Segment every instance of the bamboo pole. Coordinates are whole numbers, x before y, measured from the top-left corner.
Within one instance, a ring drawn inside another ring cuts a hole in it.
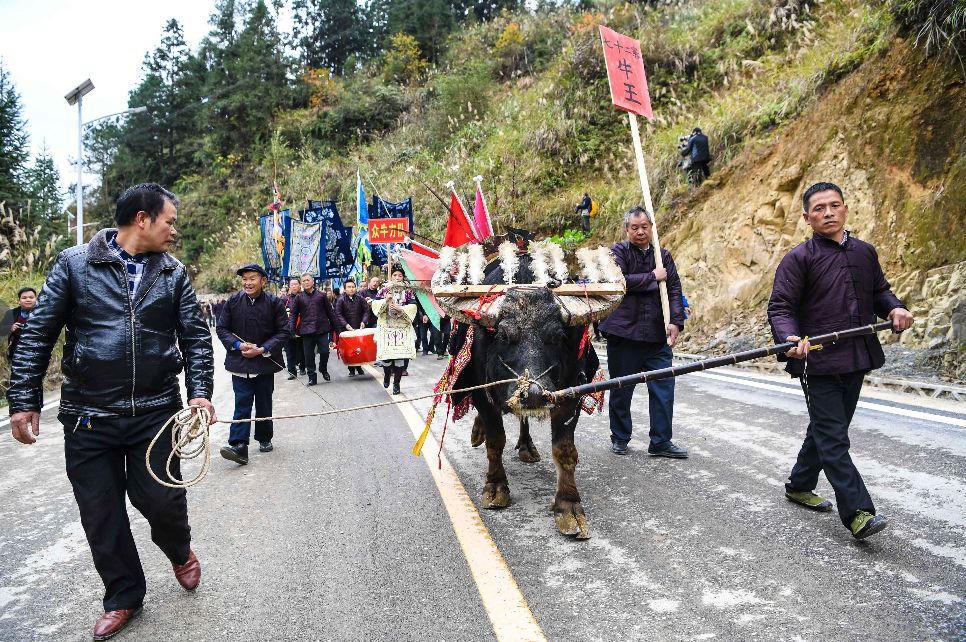
[[[661,247],[655,217],[642,149],[636,113],[628,112],[629,120],[639,176],[643,193],[645,206],[651,225],[651,243],[654,249],[656,267],[664,270],[663,258],[661,252]],[[670,324],[670,312],[667,285],[666,281],[660,281],[659,286],[664,322],[665,327]]]
[[[797,342],[785,342],[776,345],[715,357],[685,365],[643,372],[568,388],[547,394],[547,401],[554,402],[564,399],[577,398],[585,394],[600,392],[683,375],[698,371],[734,364],[785,352],[797,346]],[[818,346],[844,339],[871,334],[892,328],[892,321],[887,321],[874,325],[867,325],[808,338],[811,346]]]

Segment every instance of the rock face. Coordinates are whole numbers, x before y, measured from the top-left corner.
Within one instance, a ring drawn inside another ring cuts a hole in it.
[[[894,291],[918,317],[913,330],[902,335],[902,345],[936,351],[946,376],[964,380],[966,353],[966,87],[956,68],[922,60],[905,42],[897,40],[887,54],[869,61],[832,87],[807,113],[766,141],[752,146],[681,203],[667,220],[676,222],[662,233],[662,243],[673,252],[692,310],[685,348],[703,349],[722,340],[722,336],[750,336],[763,343],[770,341],[765,309],[778,262],[791,248],[809,238],[811,231],[803,220],[801,197],[808,186],[822,180],[842,186],[850,212],[847,228],[856,236],[873,244]],[[887,332],[884,341],[895,341]]]

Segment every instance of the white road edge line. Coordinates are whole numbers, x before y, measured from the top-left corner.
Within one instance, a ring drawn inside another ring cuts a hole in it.
[[[469,495],[445,455],[441,453],[442,469],[438,467],[437,453],[439,446],[430,432],[424,444],[423,458],[433,477],[471,572],[485,610],[491,622],[495,636],[501,642],[546,642],[545,635],[532,613],[510,570]],[[397,405],[406,420],[415,440],[422,432],[426,421],[410,402]],[[383,373],[371,366],[364,366],[376,380],[380,381]]]
[[[50,409],[55,408],[59,406],[59,398],[58,400],[51,402],[47,404],[42,407],[41,412],[42,413]],[[0,420],[0,429],[10,424],[10,417],[8,416]]]
[[[924,420],[959,427],[966,427],[966,419],[933,414],[924,412],[893,407],[887,405],[859,400],[858,404],[859,408],[910,418]],[[695,372],[693,376],[706,378],[734,383],[741,385],[802,397],[803,393],[800,388],[793,388],[772,384],[761,383],[742,378],[738,378],[704,372]]]

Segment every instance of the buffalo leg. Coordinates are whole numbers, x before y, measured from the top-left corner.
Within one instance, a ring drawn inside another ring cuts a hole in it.
[[[519,420],[520,428],[518,441],[516,445],[516,449],[520,460],[528,463],[537,462],[541,459],[538,451],[530,435],[528,418],[520,416]]]
[[[576,486],[575,471],[578,460],[578,455],[574,440],[574,432],[579,416],[579,407],[575,403],[557,408],[551,417],[552,437],[552,453],[557,472],[557,489],[552,507],[557,528],[564,535],[574,535],[578,539],[586,539],[590,537],[587,521]]]
[[[485,423],[482,414],[478,413],[473,424],[471,434],[471,444],[474,448],[482,445],[485,441],[486,436],[485,429]]]
[[[506,441],[506,436],[501,415],[495,407],[487,400],[475,400],[478,411],[477,421],[481,422],[485,430],[485,438],[488,466],[482,499],[482,506],[487,509],[504,508],[510,504],[510,494],[505,470],[502,459]]]

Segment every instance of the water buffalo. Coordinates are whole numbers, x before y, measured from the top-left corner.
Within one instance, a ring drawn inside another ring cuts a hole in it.
[[[522,253],[509,261],[514,278],[506,279],[507,261],[490,263],[480,281],[483,285],[512,283],[501,296],[458,301],[438,296],[438,302],[459,322],[451,337],[450,354],[457,355],[471,335],[471,358],[453,385],[457,389],[527,375],[532,382],[525,391],[514,383],[454,395],[453,402],[458,405],[469,394],[478,413],[473,424],[472,445],[486,444],[488,466],[482,498],[483,508],[496,509],[510,505],[509,485],[502,459],[506,441],[502,415],[511,412],[519,417],[520,433],[516,448],[522,461],[539,461],[539,455],[529,433],[529,418],[550,418],[552,453],[557,472],[557,486],[552,508],[558,531],[585,540],[590,534],[574,476],[578,458],[573,436],[580,414],[580,402],[574,399],[547,406],[545,393],[591,381],[599,367],[598,357],[586,334],[588,324],[613,310],[622,297],[560,296],[552,288],[561,284],[550,275],[544,258]],[[608,252],[598,254],[599,262],[613,262]],[[611,271],[621,278],[615,265],[608,265]],[[464,261],[459,272],[466,273]]]

